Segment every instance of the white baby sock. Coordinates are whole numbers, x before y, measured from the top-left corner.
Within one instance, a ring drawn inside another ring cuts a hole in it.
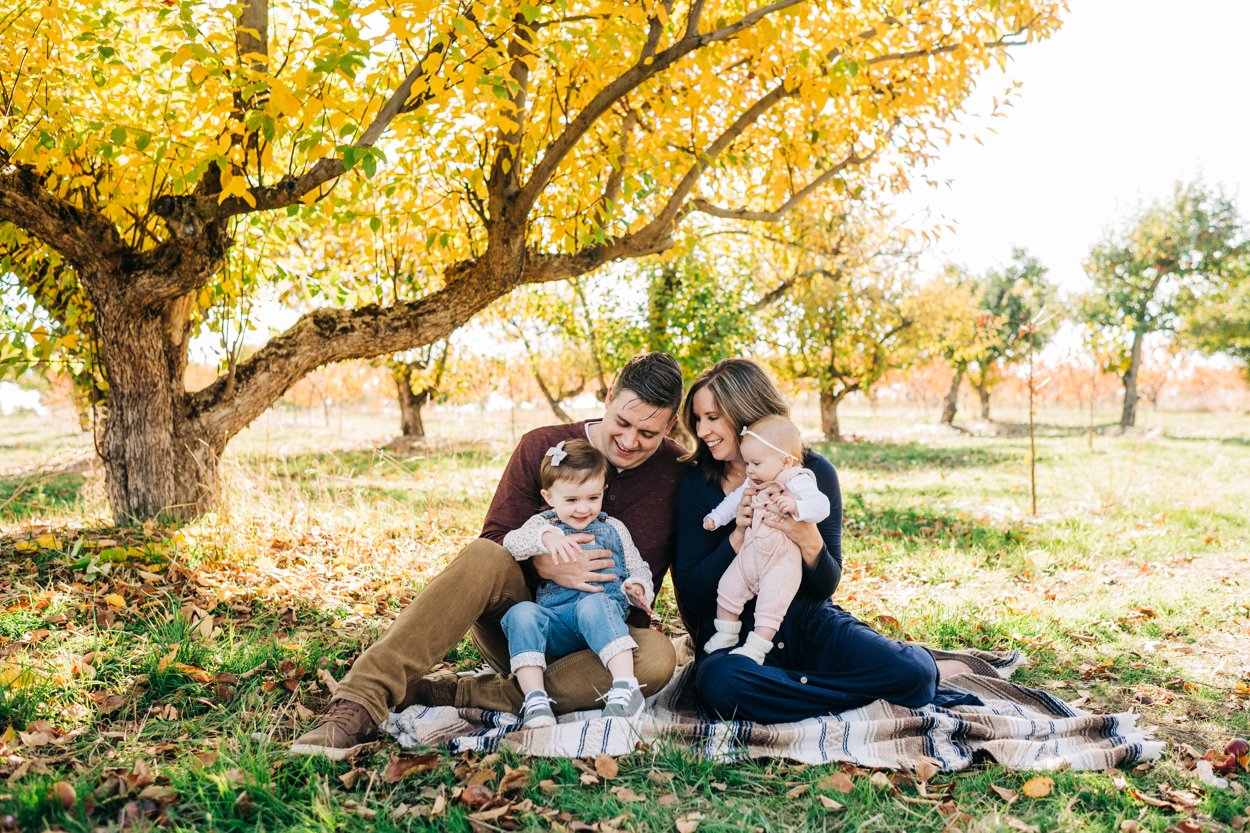
[[[752,631],[747,637],[744,645],[735,649],[730,653],[745,656],[762,666],[766,654],[773,648],[773,643]]]
[[[732,647],[738,644],[742,621],[714,619],[714,625],[717,633],[706,642],[704,648],[705,652],[710,653],[717,650]]]

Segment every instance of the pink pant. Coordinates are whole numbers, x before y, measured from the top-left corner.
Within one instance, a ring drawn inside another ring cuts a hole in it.
[[[765,512],[757,506],[751,527],[746,530],[743,544],[737,556],[722,576],[718,586],[717,605],[735,615],[740,615],[745,604],[753,597],[757,597],[754,620],[756,627],[778,628],[800,584],[802,573],[801,554],[797,545],[781,532],[761,523]]]

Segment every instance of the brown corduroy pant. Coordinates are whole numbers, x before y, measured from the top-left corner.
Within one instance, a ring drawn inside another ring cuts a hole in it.
[[[455,706],[465,708],[487,708],[519,713],[523,697],[514,677],[508,673],[510,653],[499,621],[513,604],[532,598],[519,565],[501,545],[486,539],[476,539],[462,550],[450,564],[422,590],[379,639],[358,658],[335,692],[335,698],[362,704],[379,724],[393,707],[404,699],[408,687],[421,677],[467,633],[496,674],[461,678],[456,690]],[[597,707],[600,696],[611,686],[612,677],[593,651],[586,649],[551,662],[544,674],[547,692],[555,701],[555,710],[563,713]],[[630,633],[639,646],[635,653],[635,673],[648,696],[667,684],[675,668],[676,656],[670,639],[655,630],[630,628]]]

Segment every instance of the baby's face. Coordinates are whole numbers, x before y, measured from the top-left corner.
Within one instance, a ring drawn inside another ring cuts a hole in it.
[[[740,445],[740,452],[745,463],[747,477],[756,482],[765,482],[773,480],[780,474],[789,458],[768,447],[750,434],[742,438]]]
[[[556,481],[549,490],[542,490],[542,496],[555,511],[560,520],[574,529],[582,530],[600,514],[606,481],[601,477],[592,477],[581,483],[562,480]]]

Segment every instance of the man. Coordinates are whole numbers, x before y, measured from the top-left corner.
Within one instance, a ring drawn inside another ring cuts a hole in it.
[[[678,460],[685,449],[665,436],[675,421],[682,394],[681,370],[674,358],[661,352],[638,355],[623,368],[606,402],[604,419],[538,428],[523,436],[507,465],[485,520],[481,537],[464,548],[445,570],[425,587],[375,644],[357,659],[317,724],[292,744],[293,754],[319,754],[340,761],[379,736],[378,726],[391,710],[416,703],[497,709],[519,714],[523,697],[514,679],[503,672],[510,667],[508,645],[499,623],[512,604],[531,599],[538,576],[572,588],[601,593],[603,582],[615,580],[606,570],[614,564],[609,551],[586,550],[578,561],[555,564],[548,554],[520,564],[500,545],[504,535],[546,507],[540,493],[539,467],[546,450],[562,440],[585,437],[611,462],[603,510],[623,522],[651,569],[657,591],[673,557],[675,493],[685,468]],[[561,713],[592,708],[613,680],[593,651],[585,650],[552,662],[545,673],[549,692]],[[666,636],[650,629],[644,612],[631,608],[630,633],[638,645],[634,673],[649,694],[657,691],[671,678],[677,658]],[[461,678],[427,679],[422,676],[468,632],[496,674]]]

